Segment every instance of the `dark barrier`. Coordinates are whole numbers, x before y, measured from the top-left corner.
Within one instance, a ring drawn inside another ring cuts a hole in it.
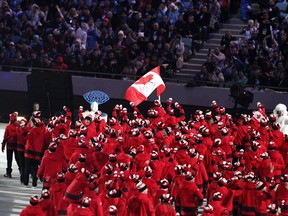
[[[29,105],[32,107],[33,102],[37,102],[41,104],[41,109],[43,113],[47,117],[59,110],[59,107],[62,107],[64,104],[70,107],[73,107],[73,95],[72,82],[71,75],[66,73],[59,73],[44,72],[40,73],[34,72],[27,76],[27,80],[29,100]]]

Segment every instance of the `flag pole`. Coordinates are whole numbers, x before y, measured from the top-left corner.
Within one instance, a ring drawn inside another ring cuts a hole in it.
[[[161,104],[161,96],[159,94],[158,99]]]

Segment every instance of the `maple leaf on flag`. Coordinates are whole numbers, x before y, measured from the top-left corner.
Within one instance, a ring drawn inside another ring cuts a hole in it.
[[[136,84],[141,84],[145,85],[151,81],[152,79],[153,81],[153,74],[149,74],[145,76],[143,76],[138,80],[134,83]]]

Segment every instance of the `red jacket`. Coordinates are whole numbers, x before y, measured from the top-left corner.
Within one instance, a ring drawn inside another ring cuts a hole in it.
[[[270,135],[269,126],[262,126],[258,128],[258,132],[259,132],[261,136],[261,140],[268,142],[269,142],[270,137],[269,137]]]
[[[269,157],[268,159],[262,160],[259,165],[258,170],[257,169],[260,178],[264,180],[271,179],[273,176],[274,178],[274,172],[272,168],[270,167],[274,166],[274,164]]]
[[[276,146],[276,148],[278,148],[283,144],[284,140],[284,136],[282,132],[281,133],[280,129],[276,130],[272,130],[270,133],[270,140],[273,140],[275,142]]]
[[[94,123],[96,127],[97,136],[100,132],[103,132],[105,127],[107,124],[104,119],[102,119],[98,122],[94,121]]]
[[[75,172],[69,172],[69,170],[66,174],[65,181],[65,183],[68,187],[76,177],[76,175],[79,173]]]
[[[213,142],[211,138],[209,137],[203,137],[203,139],[202,144],[206,146],[208,148],[205,150],[209,149],[210,150],[212,148],[213,144]],[[201,154],[200,151],[199,153]]]
[[[160,203],[160,199],[163,194],[165,194],[169,193],[168,188],[166,189],[160,189],[162,188],[159,189],[155,191],[154,192],[152,197],[153,199],[153,204],[154,206],[158,206]]]
[[[78,140],[76,138],[72,137],[68,137],[66,140],[62,140],[61,142],[64,150],[64,153],[66,161],[69,161],[70,159],[70,158],[77,148],[78,146]]]
[[[269,204],[271,204],[270,196],[269,193],[266,192],[262,190],[255,190],[255,198],[256,196],[255,203],[256,203],[255,208],[256,213],[260,215],[262,214],[263,215],[267,213],[267,208]]]
[[[20,216],[46,216],[46,215],[43,211],[40,205],[33,206],[29,205],[30,206],[26,206],[26,208],[21,211]]]
[[[223,206],[221,201],[212,201],[208,203],[213,207],[213,216],[222,216],[225,210],[225,207]]]
[[[248,126],[246,125],[241,125],[237,127],[237,134],[235,138],[234,142],[236,145],[240,145],[244,144],[244,139],[248,134]]]
[[[205,167],[203,162],[201,162],[198,166],[197,175],[195,177],[195,182],[198,188],[202,191],[205,188],[203,187],[207,187],[208,183],[208,175]]]
[[[140,145],[144,145],[146,141],[146,140],[143,134],[141,134],[138,136],[132,136],[131,134],[127,134],[124,138],[125,142],[125,146],[122,147],[125,152],[126,152],[132,147],[136,148],[140,146]]]
[[[87,126],[87,134],[85,138],[85,141],[88,142],[94,137],[97,136],[96,130],[96,126],[94,122],[93,122]]]
[[[71,156],[69,162],[69,164],[73,163],[76,164],[80,156],[80,154],[86,154],[86,160],[85,165],[87,169],[91,172],[94,172],[94,169],[96,169],[96,164],[94,160],[90,149],[88,148],[77,148],[73,154]]]
[[[229,135],[225,136],[224,136],[221,138],[222,148],[225,152],[226,154],[227,161],[232,161],[233,153],[232,155],[232,150],[230,146],[231,143],[234,143],[234,139],[235,139],[233,136]]]
[[[63,200],[63,198],[67,188],[67,186],[65,182],[57,182],[52,185],[51,184],[50,191],[50,197],[57,211],[58,216],[65,215],[67,214],[67,208],[69,204],[67,201]]]
[[[87,184],[87,178],[83,173],[79,172],[78,172],[75,179],[72,182],[68,187],[65,193],[64,200],[65,200],[71,203],[78,203],[83,198],[84,190]]]
[[[256,160],[256,158],[254,157],[260,158],[260,155],[259,150],[255,151],[253,151],[249,149],[247,149],[244,154],[245,166],[245,170],[247,173],[253,171],[253,172],[259,167],[260,163],[260,161]]]
[[[53,216],[57,216],[57,212],[55,207],[53,203],[50,198],[48,199],[41,199],[39,203],[40,206],[45,214],[46,215]]]
[[[158,204],[160,205],[156,206],[155,211],[156,216],[176,216],[176,212],[172,205],[171,205],[167,203],[161,203],[163,204]]]
[[[185,149],[180,149],[176,152],[175,156],[175,160],[181,165],[183,165],[189,163],[190,158],[187,153],[187,150]]]
[[[176,196],[176,199],[179,203],[181,207],[181,215],[192,215],[196,212],[197,212],[199,206],[202,205],[203,198],[204,198],[202,193],[200,191],[195,182],[191,181],[184,180],[180,186],[178,190],[178,192]]]
[[[58,156],[60,155],[56,153],[58,152],[51,153],[47,151],[46,152],[41,162],[40,166],[38,170],[37,175],[40,179],[44,178],[46,182],[47,181],[52,182],[55,180],[56,180],[57,174],[63,172],[63,170],[66,170],[67,166],[66,162],[65,162],[64,158]]]
[[[168,181],[172,181],[174,179],[175,175],[174,167],[179,163],[173,158],[175,157],[171,156],[169,157],[165,157],[160,160],[166,165],[163,167],[161,179],[167,179]]]
[[[17,148],[17,131],[20,126],[19,125],[17,122],[15,122],[7,125],[5,129],[4,136],[2,144],[7,145],[7,150],[16,150]]]
[[[139,153],[135,156],[134,160],[133,171],[139,171],[144,169],[144,167],[148,165],[150,161],[150,154],[148,154],[144,152],[140,153]]]
[[[46,132],[44,134],[44,140],[43,151],[47,149],[48,149],[50,142],[51,144],[52,139],[52,135],[53,135],[51,130],[46,130]]]
[[[72,203],[68,206],[67,211],[67,216],[94,216],[94,214],[92,210],[90,209],[92,208],[87,208],[80,206],[82,205]]]
[[[108,162],[109,158],[109,156],[103,152],[101,151],[96,151],[92,153],[92,155],[95,165],[95,169],[98,171],[100,171],[104,165]]]
[[[273,170],[276,179],[280,180],[281,174],[282,174],[282,170],[284,169],[286,165],[282,156],[278,150],[273,150],[271,151],[272,150],[268,151],[269,154],[272,162],[275,164],[273,164],[274,166],[274,172]]]
[[[288,213],[288,183],[286,182],[281,182],[278,187],[276,191],[276,199],[278,200],[276,200],[279,205],[281,205],[281,203],[284,199],[284,204],[286,207],[286,211],[284,212]]]
[[[199,155],[203,155],[204,156],[206,154],[207,150],[207,143],[202,143],[204,142],[197,144],[193,146],[198,151]],[[210,152],[210,149],[209,150]]]
[[[111,154],[115,153],[115,151],[118,146],[118,141],[115,139],[108,137],[107,140],[103,146],[103,152],[108,155]]]
[[[91,201],[89,208],[93,210],[94,215],[101,216],[105,215],[103,213],[103,205],[101,200],[100,197],[98,197],[95,190],[85,190],[84,195],[84,197],[88,197],[92,200]]]
[[[209,185],[207,189],[206,197],[209,204],[210,199],[211,200],[212,200],[212,196],[215,191],[217,191],[218,187],[219,189],[219,184],[218,186],[217,181],[213,180]]]
[[[53,139],[55,137],[59,137],[60,134],[65,134],[63,135],[67,136],[70,129],[70,123],[72,122],[68,121],[65,123],[60,123],[57,125],[56,126],[53,131],[52,134]]]
[[[142,180],[143,183],[145,183],[146,187],[147,185],[148,191],[151,196],[152,197],[155,192],[155,191],[159,189],[159,187],[156,182],[154,178],[150,177],[152,178],[143,177]]]
[[[152,175],[155,180],[156,181],[160,181],[161,179],[162,173],[165,166],[165,164],[160,160],[154,160],[152,161],[151,161],[149,165],[150,165],[150,166],[153,171]]]
[[[252,182],[245,182],[242,193],[242,198],[241,208],[241,214],[245,215],[249,215],[254,216],[255,214],[256,209],[255,208],[255,201],[256,197],[255,190],[255,184]]]
[[[128,200],[127,205],[127,212],[126,216],[155,216],[155,211],[151,197],[149,195],[142,193],[138,193],[134,196],[133,196]]]
[[[18,127],[17,134],[17,151],[19,152],[23,152],[25,151],[25,147],[27,139],[27,135],[29,131],[29,129],[26,125],[25,127]]]
[[[118,211],[117,216],[125,216],[126,208],[126,198],[123,197],[119,198],[114,198],[106,197],[106,199],[103,199],[103,209],[104,215],[108,215],[109,213],[109,206],[112,205],[116,206],[116,207]]]
[[[165,117],[166,118],[165,125],[169,127],[175,128],[175,127],[179,121],[184,121],[182,120],[178,120],[177,117],[176,117],[172,115],[172,116],[167,114]]]
[[[176,175],[171,186],[171,193],[172,197],[176,198],[177,194],[178,194],[179,188],[185,180],[185,177],[181,175]],[[180,200],[175,199],[175,206],[179,206],[180,204]]]
[[[43,149],[45,145],[45,140],[44,136],[46,131],[45,125],[43,123],[41,126],[35,127],[30,130],[27,136],[27,140],[25,148],[25,153],[24,155],[27,159],[28,158],[36,160],[40,160],[42,156],[44,149]]]

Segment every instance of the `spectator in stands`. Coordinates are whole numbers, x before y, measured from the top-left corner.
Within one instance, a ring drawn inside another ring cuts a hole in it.
[[[225,63],[226,58],[225,55],[221,52],[219,47],[215,47],[214,50],[214,52],[211,52],[211,54],[217,61],[218,66],[222,69],[220,70],[224,69]]]
[[[158,9],[158,11],[156,13],[156,20],[158,23],[162,20],[163,16],[165,16],[167,12],[168,8],[167,7],[164,3],[160,3]]]
[[[215,67],[213,71],[212,72],[211,77],[210,75],[209,81],[213,82],[222,83],[225,81],[224,76],[222,72],[220,67]]]
[[[209,81],[209,74],[207,68],[205,64],[202,64],[201,69],[200,71],[196,73],[194,79],[197,81],[201,81],[200,85],[201,84],[203,84],[206,82],[204,81]]]
[[[185,49],[184,44],[181,40],[181,36],[180,35],[176,35],[174,41],[171,42],[171,48],[176,56],[176,72],[179,72],[182,67],[183,67],[184,57],[184,53]]]
[[[30,26],[31,25],[33,29],[37,29],[40,26],[42,26],[42,22],[41,24],[43,17],[44,19],[45,14],[44,13],[37,4],[33,4],[27,14],[28,16]]]
[[[251,39],[252,35],[252,32],[258,29],[257,28],[255,25],[254,20],[249,20],[247,24],[248,25],[244,27],[240,30],[240,34],[244,34],[245,32],[245,39],[247,40]]]
[[[60,71],[62,72],[66,70],[67,70],[68,66],[65,64],[62,56],[58,56],[56,59],[54,64],[52,64],[52,69],[56,71]]]
[[[117,62],[118,64],[118,61],[117,56],[116,56],[114,51],[112,50],[108,52],[107,55],[106,59],[104,59],[104,65],[106,69],[106,73],[114,74],[116,74],[114,75],[119,74],[120,70],[120,67],[119,69]]]
[[[184,15],[183,13],[179,15],[178,19],[175,24],[174,27],[175,25],[175,31],[179,33],[182,37],[186,37],[185,33],[186,21],[184,19]]]
[[[171,45],[169,43],[165,43],[164,46],[164,48],[162,52],[161,53],[161,58],[163,59],[164,63],[169,64],[169,66],[175,73],[177,69],[176,64],[177,58],[175,54],[171,48]]]
[[[9,44],[8,48],[4,50],[4,57],[6,61],[7,61],[16,57],[16,52],[15,43],[11,41],[10,43],[9,41]]]
[[[210,29],[213,31],[218,31],[219,29],[219,27],[220,17],[221,11],[223,15],[223,13],[226,8],[221,8],[221,7],[220,3],[216,0],[212,0],[210,6],[209,10],[211,14],[210,25]],[[226,17],[221,17],[227,20],[229,19],[229,18],[228,14]],[[229,11],[229,7],[227,8]],[[228,6],[230,5],[226,5]]]
[[[54,37],[53,34],[48,34],[46,39],[44,43],[44,50],[48,53],[50,53],[54,47],[55,48],[57,46],[57,42]]]
[[[183,31],[184,36],[192,39],[191,50],[193,54],[195,51],[194,47],[196,43],[197,40],[200,40],[201,36],[200,35],[200,28],[198,24],[196,23],[193,15],[190,15],[188,18],[188,22],[185,26],[184,30]]]
[[[229,57],[230,53],[230,45],[231,41],[235,41],[237,40],[236,37],[234,37],[230,31],[228,31],[225,33],[226,34],[222,36],[220,44],[220,45],[225,47],[224,48],[222,51],[225,55],[227,57]]]
[[[165,40],[168,44],[177,34],[177,31],[175,29],[175,24],[169,23],[166,31],[165,32]]]
[[[236,83],[242,84],[243,86],[247,84],[248,82],[248,78],[247,78],[242,70],[238,71],[233,70],[234,74],[233,72],[233,79],[232,81]]]
[[[82,70],[87,71],[93,69],[102,71],[107,67],[106,60],[110,54],[106,47],[115,48],[114,57],[119,60],[114,65],[117,69],[117,73],[121,73],[127,62],[131,60],[140,62],[136,58],[140,57],[139,53],[145,53],[146,65],[155,65],[167,61],[158,53],[163,51],[166,43],[174,46],[172,42],[178,33],[183,37],[194,35],[192,43],[197,45],[201,31],[206,41],[209,30],[209,20],[212,14],[214,22],[217,18],[217,1],[211,2],[203,1],[199,2],[183,1],[166,2],[156,1],[151,2],[144,0],[141,1],[115,4],[115,2],[103,1],[98,2],[88,1],[59,2],[57,8],[55,3],[48,4],[20,2],[14,1],[3,2],[0,25],[0,38],[3,44],[4,55],[1,59],[1,65],[10,64],[14,61],[21,66],[24,59],[24,67],[55,68],[56,59],[60,54],[63,58],[63,63],[67,65],[69,70]],[[194,16],[201,25],[195,28],[191,27],[192,33],[185,26],[189,16]],[[137,45],[139,49],[137,54],[127,57],[129,50]],[[150,42],[154,43],[153,57],[147,53],[147,47],[151,47]],[[95,46],[97,49],[97,61],[92,58]],[[120,39],[117,33],[122,31],[125,39]],[[181,67],[182,55],[177,54],[180,58],[178,62]],[[16,50],[20,52],[15,60]],[[118,50],[119,46],[126,48]],[[11,48],[13,42],[15,50]],[[141,63],[138,68],[143,68]]]
[[[16,55],[14,59],[11,59],[11,61],[7,63],[10,64],[12,66],[16,66],[21,67],[23,66],[25,61],[21,54],[21,52],[22,51],[18,50],[16,51]],[[17,70],[24,70],[20,68],[16,69],[18,68],[14,68]]]
[[[26,68],[27,67],[28,67],[28,71],[32,71],[32,68],[37,68],[41,67],[41,63],[39,58],[37,57],[37,53],[34,51],[32,51],[30,55],[26,60],[24,64]]]
[[[177,22],[179,15],[179,8],[172,2],[171,4],[170,2],[168,13],[168,18],[170,23],[175,24]]]
[[[137,75],[137,69],[133,61],[130,61],[124,68],[122,72],[123,75],[127,75],[125,76],[123,76],[122,79],[125,80],[135,80],[135,76]]]
[[[160,32],[163,33],[165,32],[167,28],[169,23],[171,23],[169,20],[169,19],[168,15],[164,15],[161,20],[159,23],[158,21]]]
[[[288,77],[287,72],[283,71],[280,73],[280,79],[278,83],[278,86],[282,88],[287,89],[288,87]]]
[[[247,22],[248,20],[248,6],[250,6],[249,4],[249,0],[241,0],[241,19],[243,22]]]
[[[276,5],[277,1],[275,0],[269,0],[269,9],[268,7],[269,14],[269,18],[272,20],[276,18],[276,19],[280,19],[280,11],[278,7]]]
[[[82,21],[81,26],[79,26],[75,33],[75,36],[76,40],[78,39],[80,43],[80,47],[82,48],[86,48],[87,40],[87,32],[89,27],[87,23]]]
[[[258,23],[260,23],[258,32],[258,36],[260,39],[261,40],[270,35],[271,34],[270,27],[271,23],[269,19],[269,14],[268,10],[264,10],[266,11],[263,11],[262,20]]]
[[[206,43],[208,39],[210,30],[210,26],[211,14],[209,12],[208,7],[205,3],[201,8],[200,13],[197,14],[196,18],[196,22],[199,24],[200,28],[201,38],[203,43]]]

